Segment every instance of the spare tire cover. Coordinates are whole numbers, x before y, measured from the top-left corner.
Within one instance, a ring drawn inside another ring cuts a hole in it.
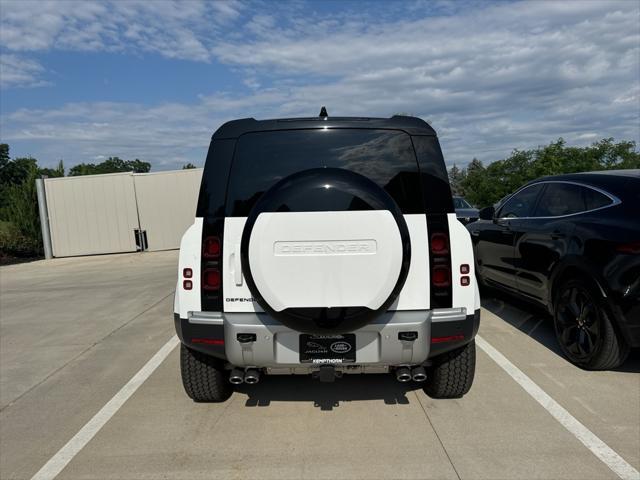
[[[345,333],[362,327],[388,308],[400,293],[408,274],[411,253],[408,229],[401,211],[389,194],[368,178],[348,170],[332,168],[318,168],[300,172],[284,178],[264,193],[250,212],[244,227],[241,243],[242,270],[251,293],[263,309],[286,326],[306,333]]]

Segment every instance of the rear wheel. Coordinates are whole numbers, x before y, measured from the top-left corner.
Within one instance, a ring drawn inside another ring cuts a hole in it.
[[[468,393],[472,385],[475,373],[475,361],[476,357],[475,342],[473,341],[460,348],[443,354],[434,358],[434,365],[428,369],[427,378],[424,388],[425,393],[433,398],[459,398]]]
[[[197,402],[222,402],[228,399],[233,392],[233,388],[226,378],[226,372],[223,367],[222,361],[218,359],[190,349],[181,343],[181,373],[183,385],[186,392],[190,398]]]
[[[556,297],[554,308],[554,319],[556,335],[562,351],[571,362],[580,367],[592,370],[602,370],[614,368],[622,364],[629,353],[629,348],[624,341],[617,333],[612,322],[611,314],[601,293],[595,288],[580,279],[571,279],[562,283]]]

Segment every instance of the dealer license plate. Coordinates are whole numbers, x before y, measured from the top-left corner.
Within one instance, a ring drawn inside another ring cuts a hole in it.
[[[306,334],[300,334],[300,363],[306,363],[333,364],[347,362],[355,362],[356,358],[356,351],[355,334],[316,335]]]

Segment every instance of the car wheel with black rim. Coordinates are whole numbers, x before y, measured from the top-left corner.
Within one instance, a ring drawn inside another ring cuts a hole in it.
[[[614,368],[623,363],[629,352],[629,348],[616,331],[613,324],[610,310],[606,304],[606,300],[597,289],[580,279],[571,279],[562,283],[555,297],[554,310],[554,320],[556,336],[563,352],[568,359],[576,365],[589,370],[602,370]]]

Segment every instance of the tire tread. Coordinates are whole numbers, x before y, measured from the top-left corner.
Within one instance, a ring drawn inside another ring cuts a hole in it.
[[[594,370],[607,370],[615,368],[621,365],[626,359],[629,353],[629,347],[624,341],[620,339],[613,326],[607,312],[603,312],[602,324],[604,328],[604,335],[603,344],[599,354],[590,363],[587,367]]]
[[[186,392],[190,398],[197,402],[222,402],[228,399],[231,395],[233,391],[233,387],[228,381],[225,375],[225,371],[220,360],[202,353],[190,349],[181,343],[180,360],[181,374],[183,385]]]
[[[461,348],[442,354],[434,359],[434,365],[430,367],[424,389],[425,393],[433,398],[459,398],[468,393],[472,385],[475,374],[476,354],[475,341],[472,341]]]

